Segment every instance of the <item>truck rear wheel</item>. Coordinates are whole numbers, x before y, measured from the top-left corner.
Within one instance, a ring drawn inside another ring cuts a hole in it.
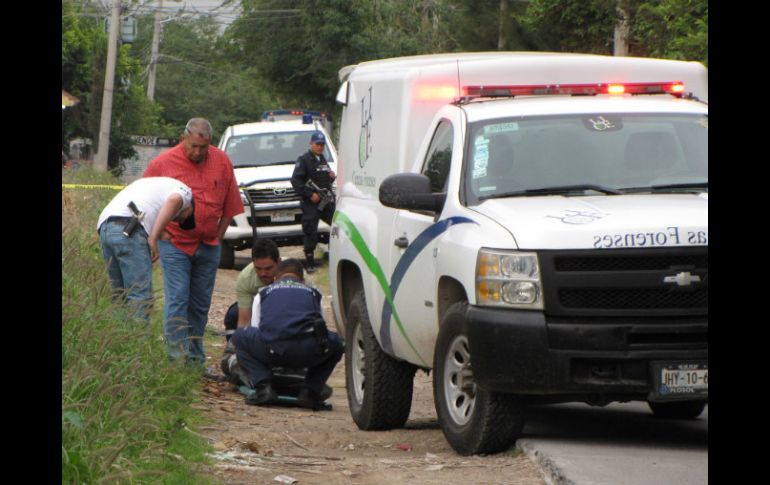
[[[402,427],[406,422],[410,413],[413,390],[413,383],[416,367],[406,362],[396,360],[381,349],[370,324],[363,291],[359,291],[350,303],[347,322],[345,354],[346,384],[349,406],[352,418],[361,430],[386,430]]]
[[[514,395],[485,391],[474,382],[465,318],[468,303],[460,302],[449,308],[441,324],[435,350],[433,380],[434,400],[439,423],[446,438],[454,450],[462,455],[500,452],[510,447],[520,435],[523,428],[524,418],[522,407]]]
[[[704,411],[707,401],[674,401],[672,402],[648,402],[649,405],[654,415],[659,418],[682,419],[695,419]]]
[[[218,267],[222,269],[233,269],[235,256],[233,246],[224,241],[220,243],[221,250],[219,266]]]

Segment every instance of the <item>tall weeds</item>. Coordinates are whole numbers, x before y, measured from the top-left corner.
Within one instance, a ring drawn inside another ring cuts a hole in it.
[[[208,445],[188,430],[186,423],[197,423],[201,418],[190,405],[199,387],[200,373],[168,361],[161,337],[161,313],[157,302],[150,325],[132,318],[130,309],[119,303],[113,302],[95,227],[98,214],[115,194],[115,190],[94,188],[76,189],[62,190],[62,483],[207,483],[211,481],[197,472],[196,464],[202,461]],[[117,184],[115,178],[86,171],[62,176],[66,183]]]

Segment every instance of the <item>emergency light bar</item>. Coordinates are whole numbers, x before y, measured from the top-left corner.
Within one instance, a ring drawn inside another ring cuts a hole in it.
[[[680,82],[656,82],[654,83],[610,83],[588,84],[523,85],[499,86],[463,86],[463,95],[471,97],[519,96],[530,95],[586,95],[609,94],[615,95],[624,94],[669,94],[681,97],[684,93],[684,84]]]
[[[304,115],[309,115],[323,119],[328,117],[330,119],[331,117],[324,112],[303,110],[292,110],[285,109],[281,110],[277,110],[267,111],[263,112],[262,117],[263,120],[268,120],[276,116],[287,116],[285,115],[302,117]]]

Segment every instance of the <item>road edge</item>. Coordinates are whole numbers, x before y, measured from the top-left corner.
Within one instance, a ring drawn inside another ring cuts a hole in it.
[[[517,441],[517,445],[534,464],[539,467],[544,480],[547,485],[576,485],[575,482],[565,476],[563,471],[558,467],[552,458],[536,448],[536,446],[532,441],[525,439],[521,439]]]

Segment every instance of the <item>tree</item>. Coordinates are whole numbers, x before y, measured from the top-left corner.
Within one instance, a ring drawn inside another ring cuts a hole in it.
[[[525,11],[519,18],[538,50],[608,54],[612,54],[612,45],[616,20],[616,0],[532,0]]]
[[[631,32],[635,50],[639,55],[684,60],[696,60],[708,65],[708,0],[657,0],[645,2],[637,2]]]
[[[546,50],[608,54],[613,53],[613,32],[620,18],[620,10],[628,15],[629,29],[629,55],[699,61],[708,64],[708,0],[532,0],[526,10],[519,19],[540,50]]]
[[[107,38],[103,21],[107,14],[88,1],[62,0],[62,87],[81,100],[79,104],[64,111],[62,115],[62,147],[67,147],[71,139],[81,137],[91,140],[98,139],[102,97],[106,64]],[[144,97],[139,79],[141,64],[130,55],[130,46],[124,45],[118,48],[115,77],[115,90],[113,96],[112,129],[110,135],[110,148],[108,156],[108,165],[113,171],[120,172],[120,160],[135,155],[129,135],[145,133],[163,125],[158,108]]]
[[[339,85],[338,70],[344,66],[374,59],[454,50],[459,46],[449,33],[453,6],[448,1],[438,0],[242,0],[243,14],[226,33],[238,47],[246,64],[257,67],[259,74],[269,82],[274,92],[286,93],[281,99],[303,106],[317,107],[328,110],[334,108],[334,96]]]
[[[209,17],[181,19],[163,24],[156,81],[155,102],[164,121],[165,136],[180,136],[189,118],[204,117],[210,121],[214,130],[212,141],[216,142],[222,130],[232,124],[259,120],[260,113],[270,107],[266,85],[257,72],[257,68],[244,61],[243,54],[229,37],[221,35],[216,21]],[[140,26],[137,39],[132,48],[132,54],[144,66],[148,66],[153,25],[151,16],[140,18]]]

